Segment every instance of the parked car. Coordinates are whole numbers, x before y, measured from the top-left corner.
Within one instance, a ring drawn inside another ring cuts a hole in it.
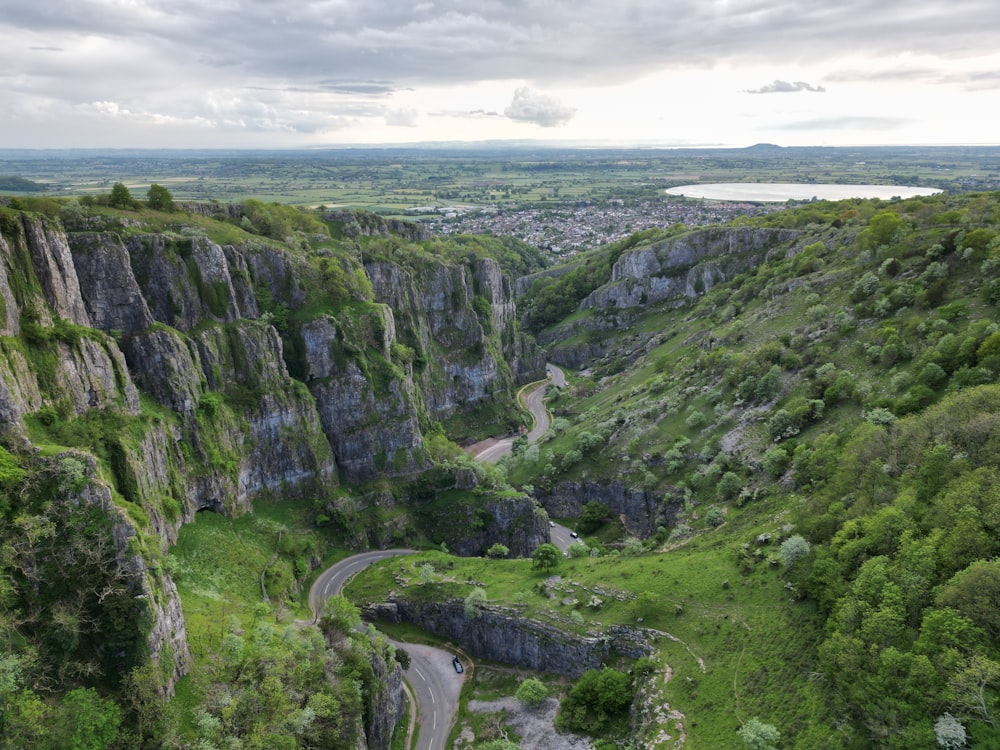
[[[460,674],[464,672],[464,669],[459,657],[456,654],[453,658],[453,665],[456,672]]]

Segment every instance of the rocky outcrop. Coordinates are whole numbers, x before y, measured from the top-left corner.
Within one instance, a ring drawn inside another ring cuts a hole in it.
[[[164,573],[151,570],[141,552],[140,535],[132,520],[112,499],[110,488],[102,482],[92,480],[96,470],[95,460],[85,454],[73,453],[74,457],[84,462],[91,477],[80,492],[70,492],[67,498],[69,502],[99,509],[110,520],[115,556],[115,568],[107,572],[108,587],[103,592],[105,596],[111,596],[115,587],[122,584],[127,587],[135,607],[147,609],[143,616],[136,618],[135,627],[144,620],[150,623],[145,640],[150,660],[158,664],[168,677],[164,686],[171,695],[175,681],[188,672],[190,657],[180,599],[173,581]]]
[[[63,319],[82,326],[90,326],[91,322],[81,295],[79,283],[66,236],[61,227],[42,219],[32,220],[25,217],[23,224],[24,239],[31,255],[34,274],[40,283],[45,300],[56,315]]]
[[[184,331],[193,330],[201,321],[234,322],[242,317],[255,318],[259,315],[252,294],[246,287],[250,280],[241,268],[231,268],[223,248],[201,236],[179,239],[160,234],[128,237],[127,247],[133,272],[151,313],[157,321]]]
[[[105,233],[81,233],[73,235],[72,250],[74,265],[82,288],[88,291],[82,298],[93,326],[107,332],[114,330],[126,335],[134,334],[145,330],[154,322],[131,268],[129,253],[116,235]]]
[[[164,327],[156,327],[126,339],[123,343],[124,352],[130,371],[134,373],[137,383],[163,405],[180,414],[191,414],[198,405],[206,381],[197,360],[197,353],[185,338],[177,331]]]
[[[350,481],[364,482],[381,475],[403,475],[415,473],[427,465],[419,423],[413,380],[390,363],[388,350],[394,338],[394,325],[391,310],[385,307],[382,311],[380,342],[383,349],[370,364],[379,370],[365,375],[358,362],[345,356],[342,332],[333,318],[320,317],[302,326],[309,389],[315,400],[323,430],[334,449],[338,464]]]
[[[599,668],[611,651],[611,644],[606,638],[573,635],[548,624],[522,618],[515,610],[492,606],[482,608],[473,616],[467,615],[463,601],[419,602],[395,596],[386,602],[367,607],[364,611],[365,618],[396,623],[403,622],[416,625],[437,636],[454,642],[478,658],[562,675],[577,676],[589,669]]]
[[[413,348],[423,365],[416,378],[431,419],[442,420],[462,411],[490,401],[499,394],[510,395],[515,384],[544,377],[544,353],[520,332],[515,321],[515,309],[509,281],[492,259],[477,259],[469,265],[429,261],[412,263],[410,268],[386,262],[368,262],[365,267],[377,299],[393,308],[400,341]]]
[[[580,517],[586,503],[593,500],[605,504],[613,516],[621,520],[627,533],[642,538],[652,535],[660,524],[667,528],[673,527],[677,514],[683,509],[680,504],[659,494],[630,488],[618,482],[605,485],[588,481],[560,482],[548,494],[536,490],[535,497],[551,516],[558,518]]]
[[[468,612],[462,600],[454,599],[441,602],[413,600],[402,596],[392,596],[385,602],[368,605],[363,612],[366,619],[395,623],[409,623],[457,644],[476,657],[515,666],[568,676],[578,676],[587,670],[600,668],[613,652],[632,658],[650,655],[655,649],[649,641],[657,636],[656,632],[625,626],[612,626],[600,634],[578,635],[564,631],[552,625],[523,617],[514,609],[492,604]]]
[[[393,734],[405,712],[406,700],[403,688],[403,670],[395,660],[393,646],[386,644],[382,647],[381,638],[377,638],[369,654],[369,659],[375,678],[374,683],[377,689],[374,695],[368,696],[370,707],[364,729],[367,750],[389,750]]]
[[[482,491],[472,504],[453,504],[449,509],[449,518],[446,522],[439,519],[435,524],[437,531],[428,530],[432,539],[446,529],[451,527],[455,530],[446,541],[450,551],[461,556],[483,556],[493,544],[499,543],[509,547],[511,557],[527,557],[538,546],[549,541],[549,528],[547,518],[537,507],[532,499],[525,496],[505,497]]]
[[[342,234],[347,237],[370,236],[387,236],[394,235],[402,237],[412,242],[416,242],[429,239],[431,235],[427,228],[413,222],[397,219],[388,219],[377,214],[367,212],[349,211],[335,211],[326,211],[323,218],[327,221],[338,223]]]
[[[692,298],[702,295],[716,284],[760,265],[770,253],[779,251],[780,246],[790,243],[800,234],[794,230],[740,227],[705,229],[625,252],[613,265],[611,281],[593,292],[582,301],[581,308],[626,308],[659,302],[672,298]]]

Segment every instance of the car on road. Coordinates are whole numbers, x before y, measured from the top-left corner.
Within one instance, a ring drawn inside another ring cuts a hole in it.
[[[579,534],[577,532],[573,531],[570,534],[571,537],[575,539],[579,538]]]
[[[555,522],[551,521],[549,521],[549,525],[554,528],[556,526]]]
[[[453,666],[456,672],[460,674],[464,672],[464,669],[459,656],[455,655],[453,658]]]

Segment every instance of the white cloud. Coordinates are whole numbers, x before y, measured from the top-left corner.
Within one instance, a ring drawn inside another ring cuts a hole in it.
[[[792,6],[778,0],[628,0],[559,0],[420,0],[410,5],[389,0],[227,0],[212,5],[199,0],[4,0],[0,21],[0,130],[8,144],[35,144],[44,133],[48,145],[70,145],[85,132],[58,118],[61,112],[85,112],[95,124],[99,102],[115,102],[118,113],[102,112],[109,129],[87,134],[112,146],[122,140],[109,124],[129,122],[136,142],[149,126],[148,146],[160,145],[168,127],[193,128],[198,138],[214,127],[219,141],[257,132],[262,146],[287,133],[287,144],[351,138],[356,140],[523,137],[524,122],[541,126],[540,137],[623,138],[650,136],[670,141],[754,142],[768,137],[750,127],[780,116],[809,136],[810,124],[853,113],[873,114],[872,127],[894,116],[907,119],[907,137],[918,137],[920,122],[934,120],[933,136],[955,141],[993,139],[987,122],[1000,107],[1000,54],[995,52],[1000,6],[995,0],[856,0]],[[747,97],[746,93],[821,93],[825,96]],[[673,82],[704,74],[700,91]],[[493,86],[490,96],[460,97],[457,92],[481,91]],[[501,116],[495,112],[514,88],[518,91]],[[824,128],[849,136],[851,128]],[[211,102],[229,102],[216,112]]]
[[[385,116],[385,121],[387,125],[395,127],[414,127],[417,125],[418,115],[417,110],[410,108],[388,110]]]
[[[534,91],[527,87],[521,87],[516,90],[511,104],[504,110],[505,116],[515,121],[532,123],[544,127],[556,127],[566,125],[576,112],[574,108],[567,106],[556,97],[552,95]]]
[[[775,80],[773,83],[765,85],[759,88],[747,90],[746,93],[755,94],[782,93],[807,92],[813,92],[822,93],[827,90],[821,86],[814,86],[806,82],[799,81],[795,82],[789,82],[781,80]]]

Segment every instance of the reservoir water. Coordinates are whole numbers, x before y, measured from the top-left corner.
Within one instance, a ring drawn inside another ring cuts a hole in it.
[[[839,200],[851,198],[870,198],[889,199],[931,195],[942,191],[936,188],[886,185],[861,185],[806,183],[714,183],[677,186],[665,190],[671,195],[722,201],[782,202],[790,200],[809,200],[815,197],[822,200]]]

